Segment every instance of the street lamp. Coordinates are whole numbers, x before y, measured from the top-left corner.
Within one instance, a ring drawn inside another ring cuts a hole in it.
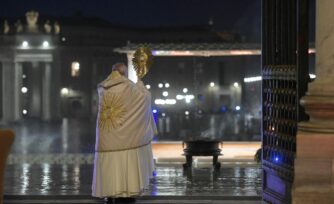
[[[26,48],[30,45],[29,44],[27,41],[23,41],[22,43],[22,47],[25,48]]]
[[[49,47],[49,42],[48,41],[44,41],[42,45],[43,45],[44,49],[45,48]]]
[[[22,93],[24,94],[28,92],[28,88],[26,87],[22,87],[21,90]]]
[[[27,115],[28,111],[25,109],[22,110],[23,115]]]
[[[165,91],[161,94],[165,97],[169,96],[168,95],[168,92],[166,91]]]
[[[62,88],[61,91],[61,95],[65,96],[69,94],[69,89],[67,88]]]

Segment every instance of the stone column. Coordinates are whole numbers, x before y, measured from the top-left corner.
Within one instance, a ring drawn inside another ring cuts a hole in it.
[[[22,117],[22,107],[21,103],[22,95],[21,91],[22,85],[22,64],[21,62],[17,62],[15,63],[14,78],[14,85],[13,83],[14,89],[14,100],[13,102],[14,106],[13,111],[14,109],[14,121],[17,121],[21,119]]]
[[[5,122],[9,122],[14,121],[14,94],[14,86],[13,86],[15,70],[14,69],[14,63],[10,61],[3,61],[2,64],[2,71],[3,69],[2,78],[2,92],[3,96],[1,100],[2,100],[2,106],[3,114],[2,121]]]
[[[315,81],[309,84],[308,88],[308,92],[306,96],[302,98],[301,103],[305,108],[310,117],[309,122],[301,122],[298,127],[296,156],[295,165],[295,175],[292,195],[294,204],[321,203],[334,203],[334,80],[334,14],[332,10],[334,7],[334,1],[324,0],[316,0],[316,73],[317,77]]]
[[[128,78],[134,82],[136,83],[138,78],[135,70],[134,69],[133,63],[132,61],[133,55],[132,53],[128,53],[127,55],[128,63]]]
[[[43,78],[42,85],[43,83],[42,92],[42,97],[43,95],[42,102],[42,116],[43,120],[47,120],[46,121],[51,119],[51,109],[50,105],[51,99],[51,64],[50,62],[46,62],[43,74]]]
[[[30,72],[28,77],[30,78],[29,80],[31,83],[31,89],[29,92],[30,96],[31,95],[30,103],[28,110],[28,116],[30,117],[37,118],[41,118],[42,114],[42,96],[41,92],[42,88],[41,86],[42,82],[42,77],[40,63],[37,61],[32,61],[31,64],[31,72]]]
[[[51,82],[51,88],[50,92],[51,92],[50,98],[51,98],[50,104],[51,110],[51,120],[56,120],[61,118],[61,102],[60,93],[61,87],[60,89],[61,83],[61,69],[59,52],[58,51],[53,53],[51,66],[51,73],[52,79],[50,80]]]

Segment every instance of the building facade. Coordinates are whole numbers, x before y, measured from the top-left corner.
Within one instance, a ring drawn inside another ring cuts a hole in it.
[[[191,131],[192,126],[186,127],[186,124],[191,124],[200,114],[206,125],[200,128],[199,132],[211,132],[207,136],[217,135],[226,139],[226,134],[230,140],[259,140],[260,128],[250,130],[250,124],[259,124],[260,116],[260,82],[244,83],[244,77],[260,76],[260,44],[241,42],[239,35],[226,32],[218,32],[207,26],[180,28],[132,28],[115,25],[101,19],[78,16],[57,18],[57,17],[38,16],[38,12],[29,11],[23,19],[0,19],[0,55],[1,83],[0,119],[2,123],[15,122],[34,119],[44,121],[55,121],[65,118],[74,118],[95,122],[98,107],[97,84],[106,78],[110,74],[112,65],[117,62],[127,62],[131,70],[132,51],[144,43],[151,48],[155,57],[151,72],[143,80],[152,93],[153,105],[160,134],[158,140],[180,140]],[[174,104],[160,104],[168,99]]]

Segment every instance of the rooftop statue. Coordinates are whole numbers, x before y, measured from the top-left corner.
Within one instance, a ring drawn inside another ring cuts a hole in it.
[[[27,27],[27,31],[30,32],[34,32],[34,33],[38,32],[38,28],[37,24],[39,13],[35,11],[28,11],[26,14]]]
[[[10,30],[10,27],[7,20],[4,20],[4,31],[3,29],[4,34],[8,34]]]
[[[54,32],[55,34],[59,34],[60,32],[60,26],[58,22],[56,21],[54,24]]]
[[[44,25],[44,28],[46,33],[51,33],[52,28],[50,24],[50,22],[48,19]]]
[[[17,20],[16,24],[15,22],[16,32],[17,33],[21,33],[23,30],[23,26],[20,20]]]

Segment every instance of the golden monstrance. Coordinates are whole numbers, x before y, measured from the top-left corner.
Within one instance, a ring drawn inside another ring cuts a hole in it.
[[[151,51],[148,47],[142,46],[144,47],[140,47],[135,51],[134,56],[132,60],[134,67],[135,70],[139,78],[143,78],[148,72],[153,62],[153,56]]]

